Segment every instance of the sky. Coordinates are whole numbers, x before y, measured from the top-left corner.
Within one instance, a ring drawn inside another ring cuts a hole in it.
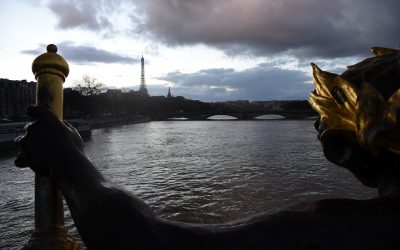
[[[192,0],[0,0],[0,31],[2,35],[0,42],[0,78],[34,81],[34,77],[31,71],[31,62],[46,49],[47,44],[57,44],[58,52],[69,62],[70,74],[63,86],[70,87],[84,75],[90,75],[110,88],[138,89],[140,82],[140,57],[144,55],[146,82],[150,95],[166,95],[170,86],[172,95],[204,101],[248,100],[253,101],[307,99],[313,88],[310,63],[314,62],[324,70],[341,73],[350,65],[370,56],[369,48],[374,46],[398,48],[400,40],[400,1],[395,0]]]

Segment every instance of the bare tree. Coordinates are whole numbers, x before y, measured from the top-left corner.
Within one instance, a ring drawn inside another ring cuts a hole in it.
[[[100,93],[105,90],[105,85],[97,80],[97,79],[88,75],[84,75],[81,80],[74,81],[73,86],[74,84],[74,90],[78,91],[81,94],[85,96],[91,96],[96,95]]]

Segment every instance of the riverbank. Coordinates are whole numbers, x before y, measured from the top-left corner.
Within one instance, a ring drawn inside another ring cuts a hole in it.
[[[78,119],[67,119],[78,131],[82,137],[91,137],[91,129],[96,129],[115,126],[151,122],[151,116],[137,115],[135,116],[126,116],[114,117],[100,118]],[[17,136],[23,135],[24,131],[24,126],[31,121],[23,121],[25,122],[20,122],[0,123],[0,152],[6,150],[11,150],[16,148],[14,141]]]

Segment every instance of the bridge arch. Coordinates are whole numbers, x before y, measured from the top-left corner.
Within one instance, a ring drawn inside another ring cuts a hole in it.
[[[254,117],[253,118],[253,119],[258,120],[275,120],[286,119],[286,117],[282,115],[278,114],[264,114],[262,115],[258,115]]]
[[[185,117],[168,117],[164,118],[164,120],[171,121],[185,121],[190,120],[189,118]]]
[[[206,120],[238,120],[239,118],[233,115],[229,115],[220,114],[216,115],[212,115],[206,118]]]

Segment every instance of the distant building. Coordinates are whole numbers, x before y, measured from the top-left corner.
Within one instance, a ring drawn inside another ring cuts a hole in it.
[[[7,119],[16,120],[24,118],[28,118],[25,111],[26,106],[30,104],[34,104],[36,99],[36,82],[28,82],[25,80],[20,81],[16,80],[0,79],[0,120]]]
[[[147,88],[145,81],[145,77],[144,64],[144,58],[142,53],[141,64],[141,77],[140,79],[141,81],[139,89],[139,93],[143,96],[149,96]]]
[[[168,91],[167,97],[168,99],[172,98],[171,91],[170,93],[170,88],[169,86]]]

